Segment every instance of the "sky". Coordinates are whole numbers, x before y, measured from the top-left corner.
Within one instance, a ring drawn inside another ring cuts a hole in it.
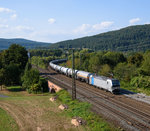
[[[0,38],[23,38],[37,41],[53,43],[61,41],[99,34],[105,32],[116,30],[129,26],[136,25],[150,24],[150,0],[0,0]]]

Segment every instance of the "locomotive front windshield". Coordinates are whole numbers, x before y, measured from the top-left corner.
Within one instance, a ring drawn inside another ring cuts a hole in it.
[[[120,86],[120,82],[117,80],[112,80],[112,86],[115,87]]]

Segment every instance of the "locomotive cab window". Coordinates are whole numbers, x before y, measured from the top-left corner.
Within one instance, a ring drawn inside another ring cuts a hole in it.
[[[120,86],[120,84],[118,80],[114,80],[112,81],[113,87]]]

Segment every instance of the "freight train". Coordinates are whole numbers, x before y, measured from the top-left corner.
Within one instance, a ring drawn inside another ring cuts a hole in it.
[[[103,89],[110,92],[114,94],[118,94],[120,91],[120,84],[119,80],[112,78],[102,76],[98,76],[92,73],[79,70],[75,70],[74,72],[75,74],[75,78],[78,80],[83,81],[98,88]],[[62,59],[58,60],[54,60],[49,63],[50,67],[54,70],[67,76],[72,77],[73,73],[72,74],[73,70],[70,68],[64,67],[59,65],[59,64],[68,61],[65,59]]]

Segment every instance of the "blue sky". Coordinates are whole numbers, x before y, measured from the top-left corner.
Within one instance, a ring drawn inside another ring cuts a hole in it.
[[[109,31],[114,30],[133,25],[150,24],[150,0],[0,0],[0,38],[24,38],[32,40],[47,42],[56,42],[64,40],[73,39],[86,36],[89,36]]]

